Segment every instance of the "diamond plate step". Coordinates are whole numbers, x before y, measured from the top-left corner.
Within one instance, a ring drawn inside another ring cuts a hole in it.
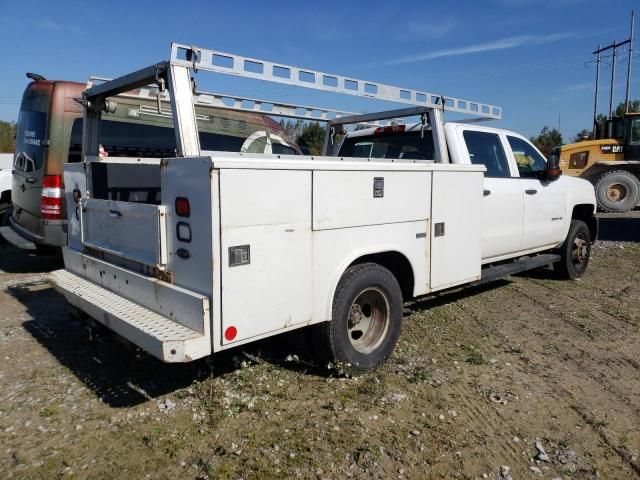
[[[68,302],[86,313],[91,317],[159,359],[166,362],[186,362],[209,355],[211,351],[211,340],[208,335],[204,335],[122,297],[96,284],[66,270],[57,270],[50,274],[49,279],[55,289],[65,297]]]

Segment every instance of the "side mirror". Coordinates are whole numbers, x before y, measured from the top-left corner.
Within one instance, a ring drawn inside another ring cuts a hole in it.
[[[550,181],[556,180],[561,176],[562,172],[560,168],[560,149],[557,147],[553,149],[553,150],[549,156],[546,168],[544,172],[544,179]]]

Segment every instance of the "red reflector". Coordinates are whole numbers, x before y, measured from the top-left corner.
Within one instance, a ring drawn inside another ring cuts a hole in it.
[[[190,217],[190,207],[189,200],[184,197],[177,197],[175,201],[175,210],[177,215],[183,217]]]
[[[224,335],[226,340],[228,341],[232,341],[237,335],[237,331],[236,327],[230,326],[225,330],[225,334]]]
[[[61,175],[44,175],[42,182],[41,205],[41,215],[43,220],[60,220],[63,218],[62,211],[63,184]]]

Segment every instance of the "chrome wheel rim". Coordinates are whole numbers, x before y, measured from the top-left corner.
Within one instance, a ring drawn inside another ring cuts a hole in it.
[[[579,234],[575,237],[573,245],[572,253],[574,264],[581,264],[586,262],[589,256],[589,243],[586,238],[584,234]]]
[[[627,190],[625,186],[621,184],[617,183],[612,185],[607,188],[606,195],[609,200],[613,202],[619,202],[625,199],[627,195]]]
[[[390,305],[386,295],[380,290],[374,287],[365,289],[358,294],[350,307],[348,323],[348,336],[352,346],[360,353],[367,354],[375,350],[382,344],[388,333],[390,322]]]

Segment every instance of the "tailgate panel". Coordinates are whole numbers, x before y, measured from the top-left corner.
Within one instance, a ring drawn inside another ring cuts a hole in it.
[[[158,205],[141,204],[108,200],[90,199],[81,199],[81,221],[82,243],[86,246],[107,252],[125,258],[162,269],[166,266],[167,261],[166,242],[166,207]]]

